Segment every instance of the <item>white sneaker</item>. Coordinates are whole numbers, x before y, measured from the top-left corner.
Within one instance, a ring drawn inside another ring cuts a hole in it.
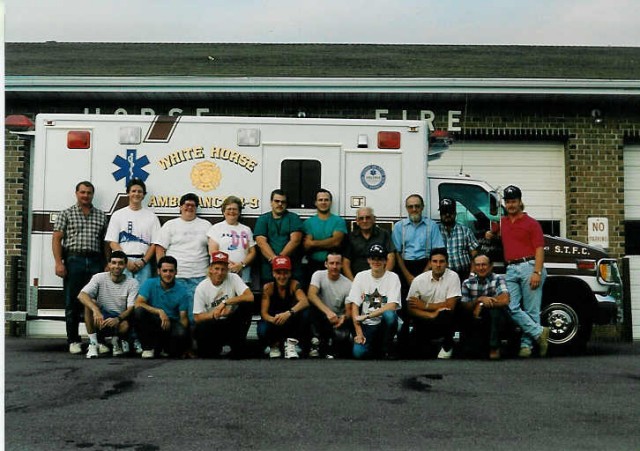
[[[143,352],[141,354],[141,358],[144,359],[153,359],[155,355],[155,353],[153,349],[149,350],[143,350]]]
[[[116,338],[115,337],[112,343],[112,355],[115,357],[120,356],[124,354],[123,349],[120,343],[120,340]]]
[[[220,355],[222,357],[228,356],[231,352],[231,347],[228,345],[224,345],[221,350]]]
[[[80,344],[80,342],[69,343],[69,353],[74,355],[83,353],[82,352],[81,342]]]
[[[320,341],[317,337],[313,337],[311,340],[311,347],[309,353],[309,357],[315,358],[320,357],[319,346],[320,348]]]
[[[98,345],[90,343],[86,354],[86,358],[90,359],[93,358],[98,358],[99,356],[98,349]]]
[[[278,345],[275,345],[271,347],[269,351],[269,357],[272,358],[280,358],[282,355]]]
[[[452,349],[451,349],[447,351],[443,348],[442,347],[438,354],[437,358],[440,359],[451,359],[453,351]]]
[[[138,340],[140,339],[135,339],[134,342],[134,347],[136,354],[141,354],[143,353],[143,349],[140,341]]]
[[[124,340],[121,342],[122,346],[122,352],[125,354],[129,354],[130,350],[130,345],[128,341],[126,340]]]
[[[285,343],[285,359],[295,359],[299,358],[299,355],[296,346],[298,343],[298,339],[288,338],[287,339]]]
[[[109,347],[102,343],[99,343],[98,346],[98,353],[101,355],[107,354],[111,353],[111,349]]]

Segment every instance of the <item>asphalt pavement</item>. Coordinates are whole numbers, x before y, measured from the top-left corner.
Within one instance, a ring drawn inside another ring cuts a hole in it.
[[[501,361],[457,360],[358,361],[348,360],[327,360],[271,361],[267,359],[229,360],[142,360],[136,357],[88,359],[67,354],[64,339],[6,338],[5,343],[5,446],[7,450],[207,450],[211,449],[336,450],[397,449],[513,450],[519,448],[530,450],[639,450],[640,446],[640,343],[600,343],[589,345],[585,355],[523,360],[507,359]]]

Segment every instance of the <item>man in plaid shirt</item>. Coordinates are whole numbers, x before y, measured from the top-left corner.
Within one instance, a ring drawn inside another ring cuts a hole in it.
[[[470,275],[471,258],[476,255],[479,244],[470,229],[463,225],[456,223],[456,204],[455,200],[448,198],[444,198],[440,201],[439,208],[441,221],[439,225],[440,231],[446,245],[447,252],[449,256],[449,268],[457,273],[462,282]]]
[[[93,206],[94,186],[88,181],[82,181],[76,185],[76,204],[61,212],[55,222],[52,240],[52,250],[55,262],[55,274],[63,279],[65,306],[66,331],[70,354],[78,354],[82,353],[80,336],[78,330],[82,305],[78,300],[78,296],[82,288],[89,282],[93,275],[103,271],[106,265],[104,239],[107,227],[107,218],[103,211]]]
[[[500,358],[500,343],[499,332],[507,317],[507,308],[510,298],[506,282],[503,276],[493,273],[493,265],[488,256],[483,254],[477,254],[473,260],[473,269],[475,274],[464,281],[461,288],[461,304],[464,315],[463,328],[463,337],[467,348],[486,349],[488,337],[489,358],[495,360]]]

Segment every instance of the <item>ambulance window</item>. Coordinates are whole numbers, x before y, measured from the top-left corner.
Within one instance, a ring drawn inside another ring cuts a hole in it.
[[[288,208],[305,208],[309,209],[314,208],[314,194],[320,188],[321,174],[321,163],[316,160],[284,160],[281,164],[281,178],[280,183],[281,187],[288,195]]]
[[[450,184],[444,183],[439,186],[439,199],[447,198],[451,198],[455,200],[457,204],[457,222],[466,225],[477,235],[483,234],[490,226],[491,211],[490,194],[481,187],[476,185],[464,184]]]

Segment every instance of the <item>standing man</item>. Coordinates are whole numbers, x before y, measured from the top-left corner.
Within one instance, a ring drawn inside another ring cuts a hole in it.
[[[108,348],[100,342],[106,337],[112,336],[112,350],[113,356],[119,356],[124,353],[120,340],[125,340],[129,331],[129,321],[138,292],[140,286],[136,280],[127,276],[124,271],[127,266],[127,256],[124,252],[116,250],[111,254],[108,266],[109,271],[96,274],[81,291],[78,298],[85,308],[85,323],[89,338],[89,344],[87,358],[98,358],[99,351],[108,352]]]
[[[397,222],[394,226],[392,234],[393,243],[396,249],[398,267],[402,276],[403,290],[407,289],[415,277],[428,269],[428,259],[432,249],[437,248],[444,248],[445,244],[439,229],[438,224],[423,214],[424,206],[424,199],[418,194],[409,195],[405,202],[408,217]]]
[[[473,270],[475,274],[462,283],[461,294],[461,304],[464,316],[463,340],[468,348],[480,349],[485,353],[488,344],[490,359],[495,360],[500,359],[500,329],[506,318],[510,298],[506,282],[502,275],[498,275],[493,272],[493,265],[489,257],[483,254],[477,254],[473,259]]]
[[[449,198],[444,198],[440,201],[439,208],[441,221],[439,225],[439,229],[445,241],[448,257],[448,268],[457,273],[461,281],[465,280],[469,277],[472,257],[476,255],[479,244],[475,237],[469,228],[461,224],[456,223],[456,201]]]
[[[349,294],[346,303],[351,305],[351,314],[353,321],[355,333],[353,351],[354,357],[358,359],[366,358],[378,355],[386,358],[391,357],[391,347],[397,331],[398,317],[396,312],[401,306],[401,287],[398,275],[386,270],[387,250],[378,244],[373,244],[369,251],[369,260],[370,270],[359,272],[355,277]]]
[[[148,279],[140,288],[135,304],[134,314],[139,335],[143,348],[142,359],[154,358],[156,349],[161,353],[165,351],[172,357],[179,357],[189,348],[189,329],[188,310],[190,301],[189,294],[185,286],[176,282],[176,276],[178,268],[177,260],[171,256],[164,256],[159,259],[157,265],[158,277]]]
[[[287,196],[284,191],[277,189],[271,192],[271,211],[263,214],[257,219],[254,231],[255,240],[262,254],[261,277],[263,284],[274,280],[271,263],[276,256],[280,255],[290,257],[293,269],[293,279],[302,281],[302,271],[299,252],[299,247],[301,243],[303,234],[303,224],[298,214],[287,211]]]
[[[521,200],[522,194],[518,187],[511,185],[504,189],[504,197],[507,216],[501,219],[501,237],[504,250],[504,259],[507,266],[506,279],[510,297],[509,309],[511,317],[522,330],[519,356],[525,358],[531,357],[533,343],[537,341],[540,357],[545,356],[548,348],[549,328],[540,326],[540,314],[542,298],[542,286],[546,277],[546,271],[544,267],[544,237],[540,224],[534,219],[524,212],[524,205]],[[491,233],[487,236],[491,239]]]
[[[362,207],[357,210],[356,222],[357,226],[353,231],[349,233],[343,261],[343,271],[346,277],[352,280],[358,272],[369,269],[368,258],[368,251],[373,244],[379,244],[388,251],[388,257],[386,263],[386,271],[393,271],[395,264],[395,247],[391,239],[391,235],[387,230],[379,228],[376,224],[376,219],[373,208],[369,207]]]
[[[455,318],[454,313],[457,302],[461,295],[460,280],[455,272],[447,268],[448,257],[445,248],[436,248],[431,251],[430,258],[431,270],[417,276],[413,281],[409,290],[407,301],[408,305],[408,313],[413,322],[415,341],[419,352],[424,353],[429,341],[435,338],[443,338],[442,347],[437,357],[441,359],[450,359],[452,355],[455,329]]]
[[[142,203],[146,194],[146,185],[141,179],[133,178],[127,185],[127,194],[129,201],[129,205],[115,212],[111,217],[105,238],[112,251],[124,251],[128,258],[125,274],[136,279],[140,285],[152,275],[152,260],[155,256],[155,247],[154,240],[157,240],[160,229],[160,223],[156,215],[150,210],[143,207]]]
[[[311,275],[316,271],[324,269],[327,255],[330,250],[341,250],[342,243],[347,232],[346,222],[343,218],[331,213],[332,195],[328,190],[321,188],[316,192],[315,199],[315,204],[317,211],[316,215],[309,218],[304,222],[304,229],[305,235],[303,243],[304,249],[308,256],[306,284],[310,279]]]
[[[351,281],[341,274],[343,257],[338,252],[329,252],[325,261],[325,270],[316,271],[312,276],[308,292],[308,299],[312,306],[310,314],[313,332],[309,357],[317,357],[321,355],[331,358],[345,348],[345,344],[349,345],[352,326],[351,308],[344,303],[351,289]]]
[[[63,279],[67,341],[70,354],[78,354],[82,353],[81,344],[81,339],[78,331],[81,307],[78,297],[81,290],[90,280],[92,276],[102,271],[105,266],[105,257],[104,238],[107,226],[107,219],[104,212],[93,206],[94,186],[88,181],[82,181],[75,186],[76,204],[60,213],[55,223],[52,240],[52,250],[55,262],[55,274]]]
[[[243,353],[246,336],[251,322],[251,304],[254,300],[254,295],[239,275],[229,271],[229,255],[224,252],[219,251],[213,253],[207,279],[201,282],[196,289],[194,301],[195,337],[197,344],[198,355],[202,357],[211,357],[220,355],[224,345],[230,345],[230,351],[234,357],[240,357]]]
[[[161,228],[156,248],[156,257],[158,261],[166,255],[174,257],[180,266],[180,271],[178,281],[184,285],[189,296],[189,320],[193,325],[193,299],[196,287],[206,276],[209,265],[209,258],[207,232],[211,226],[209,222],[196,216],[199,200],[197,195],[193,193],[187,193],[180,198],[180,217],[167,221]]]

